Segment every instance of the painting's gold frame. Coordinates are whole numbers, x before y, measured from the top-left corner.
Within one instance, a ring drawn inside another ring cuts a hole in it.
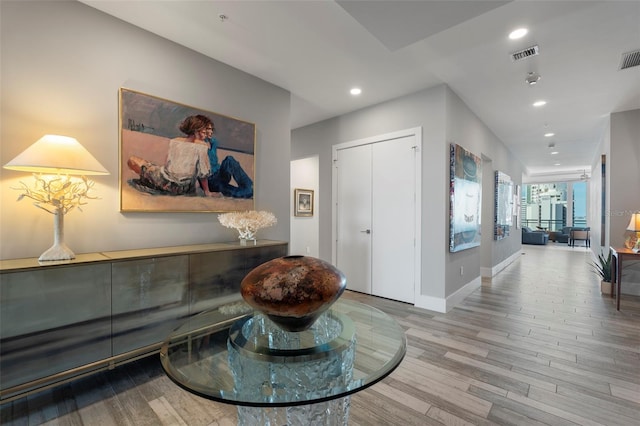
[[[235,118],[168,100],[122,87],[119,92],[119,131],[120,143],[119,164],[120,210],[124,212],[220,212],[254,210],[254,197],[244,199],[228,197],[212,198],[195,195],[172,195],[148,191],[141,191],[134,181],[139,176],[126,165],[129,157],[135,155],[155,164],[163,165],[166,160],[169,139],[184,136],[179,129],[179,125],[187,116],[201,114],[213,120],[217,132],[213,135],[219,140],[218,153],[219,162],[229,154],[236,159],[253,182],[254,192],[256,187],[255,174],[255,152],[256,130],[255,124]]]
[[[304,189],[296,188],[294,191],[294,215],[300,217],[312,217],[314,213],[314,191],[309,189]]]

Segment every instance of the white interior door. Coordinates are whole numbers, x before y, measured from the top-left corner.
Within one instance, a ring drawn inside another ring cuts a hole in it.
[[[400,137],[381,139],[369,143],[349,145],[334,150],[335,168],[334,172],[335,226],[335,265],[346,274],[348,289],[415,304],[415,288],[417,284],[417,237],[419,230],[417,215],[417,152],[416,135],[404,135]]]
[[[415,245],[416,233],[415,202],[416,198],[415,177],[415,165],[416,145],[415,136],[410,136],[372,144],[372,185],[373,189],[372,204],[372,294],[409,303],[415,303]]]
[[[336,267],[345,274],[347,281],[347,288],[356,291],[371,294],[371,149],[370,145],[362,145],[338,151],[336,164],[337,180],[336,231],[339,236],[336,242]]]

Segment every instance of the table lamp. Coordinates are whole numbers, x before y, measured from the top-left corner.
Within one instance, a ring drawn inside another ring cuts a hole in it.
[[[626,247],[633,250],[634,252],[638,252],[640,248],[640,212],[633,212],[631,217],[627,230],[632,232],[633,234],[628,237],[625,242]]]
[[[109,175],[108,171],[74,138],[56,135],[45,135],[4,166],[5,169],[34,173],[35,183],[31,188],[21,181],[21,188],[12,188],[23,191],[17,201],[27,197],[35,201],[34,205],[54,215],[54,244],[39,257],[40,261],[68,260],[75,258],[75,254],[64,242],[64,214],[76,207],[81,211],[81,206],[86,204],[85,199],[97,199],[88,193],[95,183],[87,179],[84,175]],[[81,178],[73,178],[69,175],[77,175]]]

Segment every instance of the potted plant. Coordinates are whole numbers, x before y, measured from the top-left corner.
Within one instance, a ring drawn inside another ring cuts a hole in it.
[[[596,261],[590,263],[594,271],[601,279],[601,293],[611,295],[611,268],[612,256],[610,250],[607,256],[602,253],[598,255]]]

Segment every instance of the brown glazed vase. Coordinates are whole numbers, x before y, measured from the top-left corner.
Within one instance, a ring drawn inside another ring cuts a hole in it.
[[[267,316],[283,330],[293,332],[303,331],[309,328],[323,312],[327,310],[342,294],[346,286],[346,279],[343,273],[329,263],[313,257],[303,256],[284,256],[264,263],[253,269],[241,282],[241,295],[247,303]]]

